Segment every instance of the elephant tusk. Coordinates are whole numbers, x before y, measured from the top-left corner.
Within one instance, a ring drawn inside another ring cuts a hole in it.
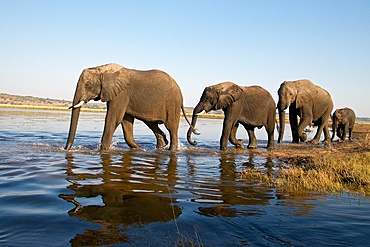
[[[198,132],[196,128],[195,129],[194,127],[192,132],[196,135],[200,135],[201,133]]]
[[[73,108],[72,109],[78,108],[82,106],[87,102],[84,101],[82,101],[80,102],[74,106],[69,107],[69,109]]]
[[[203,114],[207,112],[204,110],[202,111],[201,112],[196,114],[198,116]]]

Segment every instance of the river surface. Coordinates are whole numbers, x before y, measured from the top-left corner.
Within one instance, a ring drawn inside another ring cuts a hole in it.
[[[122,130],[118,128],[113,139],[112,152],[98,152],[104,121],[104,113],[81,112],[80,119],[73,149],[67,152],[63,149],[67,138],[70,116],[70,112],[10,109],[0,109],[0,246],[216,246],[368,246],[370,239],[370,209],[369,198],[352,196],[348,194],[337,196],[302,192],[299,196],[280,192],[275,188],[269,188],[262,184],[240,178],[239,173],[248,168],[254,167],[269,172],[278,172],[285,164],[277,159],[268,159],[252,151],[218,152],[222,120],[198,119],[197,127],[201,135],[192,137],[199,143],[194,147],[188,144],[185,137],[188,126],[182,118],[179,132],[181,148],[178,152],[156,150],[154,134],[140,121],[135,121],[135,140],[146,150],[130,150],[122,137]],[[266,152],[267,134],[262,129],[257,131],[259,151]],[[247,136],[241,127],[237,135],[247,143]],[[285,138],[290,139],[288,127]]]

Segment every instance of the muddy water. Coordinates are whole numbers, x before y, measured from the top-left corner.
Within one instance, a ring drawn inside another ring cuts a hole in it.
[[[98,151],[104,120],[104,114],[82,112],[73,149],[68,152],[63,150],[67,136],[70,114],[66,112],[0,109],[0,246],[178,246],[183,243],[201,244],[205,246],[285,246],[339,245],[364,246],[370,239],[370,209],[369,198],[358,198],[345,194],[341,196],[325,196],[302,192],[299,196],[279,193],[275,188],[268,188],[263,184],[239,178],[239,172],[251,167],[257,167],[271,173],[278,172],[281,167],[287,165],[280,161],[259,156],[258,152],[246,151],[219,152],[218,149],[222,120],[199,119],[197,127],[202,134],[193,138],[199,143],[194,148],[187,143],[185,137],[187,129],[186,123],[182,120],[179,134],[181,143],[180,152],[156,151],[154,135],[140,121],[135,124],[135,139],[146,150],[130,150],[124,142],[121,129],[117,130],[113,139],[113,151],[103,153]],[[263,130],[258,130],[259,151],[266,152],[265,148],[267,137]],[[246,132],[241,129],[237,134],[247,142]],[[290,140],[288,127],[286,138]]]

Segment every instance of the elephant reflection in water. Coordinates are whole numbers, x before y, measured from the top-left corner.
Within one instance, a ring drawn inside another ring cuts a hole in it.
[[[213,199],[222,200],[222,202],[215,206],[209,207],[199,207],[200,214],[208,216],[237,217],[241,214],[254,215],[264,213],[259,211],[241,212],[231,206],[240,205],[264,205],[268,204],[273,192],[271,189],[266,186],[257,185],[252,181],[250,183],[240,179],[240,170],[238,170],[235,159],[240,160],[237,153],[223,153],[220,158],[220,179],[217,190],[219,194],[212,198],[207,195],[202,196],[202,199]],[[249,154],[248,161],[241,165],[243,170],[245,166],[253,165],[259,162],[257,159],[261,159],[261,156],[255,157],[252,151]],[[271,158],[267,158],[263,165],[268,171],[274,166]]]
[[[280,191],[255,181],[247,181],[244,179],[240,179],[240,171],[247,169],[254,169],[258,168],[263,169],[266,173],[271,175],[274,171],[274,168],[277,164],[269,157],[256,156],[253,152],[249,152],[247,161],[243,163],[238,167],[235,160],[240,160],[240,155],[234,153],[222,154],[220,158],[220,180],[216,190],[218,194],[211,196],[208,194],[203,196],[200,200],[223,200],[216,205],[199,207],[199,214],[207,216],[238,217],[242,215],[251,216],[262,215],[266,213],[261,206],[266,206],[271,204],[271,199],[283,199],[284,206],[297,208],[297,210],[289,210],[294,215],[307,215],[314,208],[314,204],[308,204],[306,201],[312,200],[312,195],[306,196],[298,196],[292,195],[286,196],[287,193],[280,193]],[[235,207],[239,205],[246,206],[254,206],[243,210]]]
[[[147,165],[142,166],[133,160],[130,152],[126,152],[120,161],[113,161],[109,153],[101,154],[101,163],[98,167],[102,168],[103,172],[98,174],[92,173],[87,169],[82,172],[74,172],[82,169],[75,160],[73,154],[69,153],[66,158],[68,163],[67,176],[66,180],[72,184],[67,187],[75,193],[67,194],[60,194],[59,197],[74,204],[76,207],[67,213],[72,217],[78,217],[90,222],[96,223],[102,226],[103,230],[86,230],[83,234],[78,234],[70,241],[73,246],[88,245],[111,245],[126,242],[128,241],[128,237],[124,235],[127,226],[135,224],[147,224],[153,222],[167,222],[179,217],[182,211],[180,207],[174,204],[173,200],[166,196],[158,196],[159,193],[166,195],[170,193],[167,184],[172,184],[176,183],[177,175],[177,158],[174,154],[169,160],[161,160],[160,154],[153,157],[153,165],[157,169],[147,169]],[[96,205],[96,203],[89,205],[82,205],[77,199],[96,198],[100,196],[104,205]],[[146,168],[146,178],[135,178],[135,171]],[[166,168],[161,170],[157,167],[167,163]],[[89,179],[97,182],[94,184],[84,182]],[[141,179],[140,183],[134,183],[129,180]],[[156,179],[159,177],[163,177],[168,179]]]

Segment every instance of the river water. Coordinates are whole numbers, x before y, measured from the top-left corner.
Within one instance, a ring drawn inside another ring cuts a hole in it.
[[[299,195],[281,193],[260,183],[240,178],[239,173],[245,169],[255,167],[270,172],[278,172],[281,167],[286,165],[282,161],[263,157],[252,151],[222,152],[218,151],[222,120],[198,119],[197,126],[202,135],[193,137],[199,144],[193,147],[188,144],[185,137],[188,126],[185,121],[181,121],[179,133],[181,146],[177,153],[155,150],[155,137],[146,126],[139,121],[135,122],[135,140],[146,150],[130,150],[123,140],[121,128],[117,130],[113,139],[113,151],[102,153],[98,149],[104,123],[104,113],[81,113],[80,119],[73,150],[68,152],[63,150],[68,133],[70,112],[10,109],[0,109],[0,246],[185,246],[313,246],[336,245],[367,246],[370,239],[370,209],[369,198],[352,196],[347,194],[336,196],[303,192]],[[257,131],[259,142],[258,150],[264,153],[267,140],[266,132],[262,129]],[[248,141],[244,129],[240,128],[238,137]],[[286,138],[290,140],[288,127]]]

